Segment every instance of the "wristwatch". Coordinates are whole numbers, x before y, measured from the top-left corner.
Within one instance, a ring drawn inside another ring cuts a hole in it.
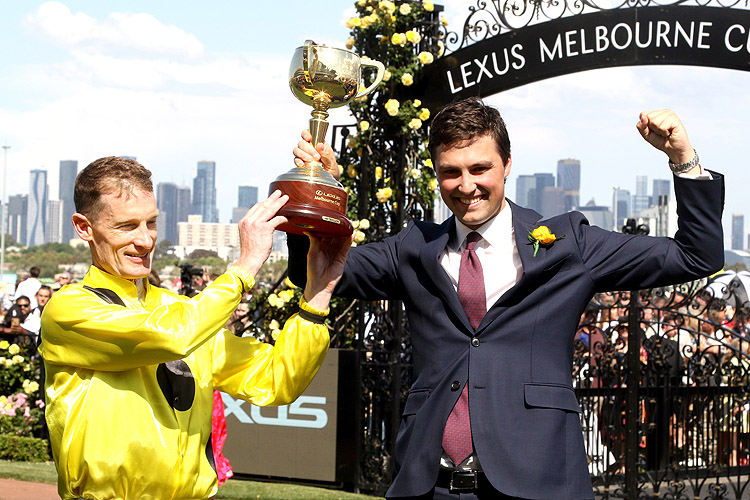
[[[677,174],[686,172],[690,170],[700,163],[699,157],[696,150],[694,150],[695,155],[691,160],[685,163],[676,164],[669,160],[668,164],[673,173]]]

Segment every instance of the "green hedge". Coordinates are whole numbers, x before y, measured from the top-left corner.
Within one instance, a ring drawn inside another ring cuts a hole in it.
[[[0,459],[15,461],[38,462],[44,462],[50,460],[48,449],[47,441],[42,439],[10,435],[0,435]]]

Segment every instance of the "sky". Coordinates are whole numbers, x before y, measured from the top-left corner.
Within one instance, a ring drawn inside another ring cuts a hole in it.
[[[94,0],[26,1],[0,0],[0,146],[11,146],[7,151],[7,195],[28,192],[30,169],[47,169],[51,200],[58,197],[58,167],[60,160],[77,160],[81,168],[101,156],[132,155],[153,172],[155,181],[192,186],[198,160],[215,160],[220,221],[228,222],[237,200],[237,185],[255,185],[262,197],[273,180],[293,166],[292,149],[309,118],[310,108],[297,101],[288,89],[288,67],[294,50],[308,38],[325,45],[343,47],[349,34],[344,21],[354,14],[354,0],[252,2],[245,0],[219,0],[211,3],[194,0]],[[534,83],[485,98],[503,113],[512,141],[513,166],[506,193],[513,199],[517,175],[556,171],[558,159],[576,158],[582,162],[581,204],[593,199],[600,205],[611,205],[613,187],[635,191],[635,176],[647,175],[650,190],[653,178],[671,178],[665,156],[644,142],[634,127],[640,111],[667,108],[677,111],[704,166],[726,175],[725,240],[728,247],[732,213],[746,214],[746,227],[750,227],[750,155],[744,147],[750,140],[750,72],[685,66],[646,66],[593,70]],[[450,28],[460,30],[471,0],[449,0],[444,13]],[[345,107],[331,111],[331,124],[353,123]]]

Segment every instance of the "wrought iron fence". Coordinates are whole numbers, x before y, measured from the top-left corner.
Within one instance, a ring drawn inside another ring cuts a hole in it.
[[[582,317],[574,345],[573,382],[582,409],[581,420],[595,494],[598,499],[647,498],[670,500],[750,498],[750,390],[750,337],[747,332],[750,321],[747,305],[710,296],[703,281],[687,285],[635,292],[624,292],[596,295]],[[377,302],[353,302],[335,321],[332,331],[346,329],[355,336],[349,347],[358,351],[360,361],[357,376],[360,381],[358,463],[355,489],[382,495],[391,481],[393,449],[403,403],[411,381],[411,348],[401,302]]]

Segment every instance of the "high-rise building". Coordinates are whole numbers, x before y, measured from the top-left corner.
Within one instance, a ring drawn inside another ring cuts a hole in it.
[[[541,213],[542,213],[542,207],[544,192],[545,187],[555,187],[555,178],[553,174],[549,173],[535,173],[534,176],[535,180],[534,197],[532,208]]]
[[[189,187],[185,186],[179,186],[177,189],[177,210],[176,208],[178,222],[187,222],[190,212],[191,204],[191,191]]]
[[[580,207],[579,210],[588,220],[590,224],[606,230],[613,230],[613,216],[612,212],[608,206],[604,206],[596,205],[595,200],[591,199],[586,205]]]
[[[547,186],[542,190],[541,205],[538,211],[545,217],[551,217],[566,212],[565,205],[565,190],[561,187]]]
[[[581,168],[580,161],[576,159],[563,159],[558,161],[557,168],[557,186],[564,190],[564,211],[569,211],[579,208],[580,186],[580,174]]]
[[[237,207],[234,207],[232,212],[231,223],[238,223],[240,219],[244,216],[251,207],[257,203],[258,199],[258,188],[255,186],[238,186],[238,203]]]
[[[516,190],[515,203],[523,207],[530,208],[534,208],[534,200],[535,198],[534,193],[536,185],[536,178],[532,175],[520,175],[516,180]]]
[[[255,205],[258,201],[258,187],[254,186],[238,186],[238,207],[244,207],[248,209]]]
[[[743,250],[744,238],[744,214],[732,214],[732,224],[731,245],[731,249],[736,250]]]
[[[667,179],[653,179],[653,189],[651,199],[651,204],[658,204],[660,196],[666,196],[667,203],[671,198],[671,180]]]
[[[636,176],[636,192],[633,196],[632,205],[632,211],[635,216],[637,216],[643,211],[649,208],[651,204],[648,194],[648,176]]]
[[[173,244],[177,244],[178,231],[177,226],[177,192],[178,188],[176,184],[172,183],[159,183],[157,186],[157,207],[159,211],[159,218],[157,222],[158,240],[167,240]]]
[[[7,233],[11,235],[18,243],[25,244],[27,239],[27,227],[28,199],[27,195],[19,195],[10,195],[8,202],[8,229]]]
[[[193,199],[190,214],[201,215],[204,223],[213,223],[218,222],[218,213],[216,201],[215,174],[216,164],[212,161],[199,161],[197,164],[197,174],[193,182]]]
[[[48,200],[47,205],[45,227],[45,243],[63,243],[63,216],[64,202],[61,200]]]
[[[614,188],[613,201],[613,226],[614,230],[619,231],[627,218],[631,216],[630,191],[625,189],[618,188]]]
[[[75,212],[74,197],[74,189],[75,181],[78,171],[78,162],[75,160],[64,160],[60,161],[59,176],[59,192],[58,196],[62,202],[62,243],[68,243],[77,237],[72,222],[72,216]]]
[[[30,183],[28,201],[27,224],[27,233],[26,246],[42,245],[45,241],[45,228],[47,204],[48,193],[47,178],[47,170],[33,169],[30,172]]]

